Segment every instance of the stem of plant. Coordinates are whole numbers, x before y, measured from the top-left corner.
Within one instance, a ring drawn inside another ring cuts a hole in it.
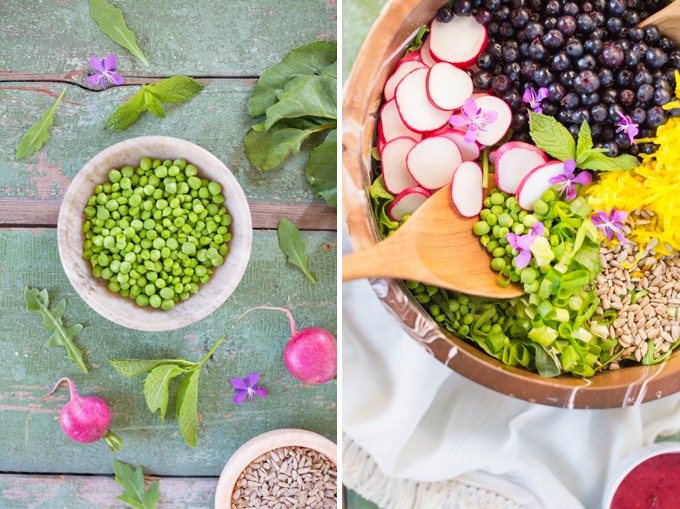
[[[224,336],[220,338],[219,339],[206,355],[195,365],[200,369],[204,363],[208,360],[223,341],[224,340],[226,336]]]
[[[253,307],[242,314],[232,326],[232,329],[238,322],[243,316],[252,311],[256,309],[275,310],[281,311],[287,314],[290,322],[291,328],[291,336],[294,336],[296,332],[295,323],[292,315],[289,310],[283,308],[275,307],[268,307],[261,306],[257,307]]]
[[[489,149],[488,147],[483,150],[482,164],[483,162],[483,181],[482,185],[485,190],[488,186],[489,164],[488,156]]]

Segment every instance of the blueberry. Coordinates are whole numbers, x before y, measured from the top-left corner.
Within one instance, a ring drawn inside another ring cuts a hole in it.
[[[491,80],[492,80],[491,76],[488,72],[484,71],[478,71],[475,75],[473,79],[473,84],[474,88],[480,91],[484,92],[488,91],[491,86]]]
[[[603,44],[602,40],[598,39],[593,39],[591,38],[584,43],[584,50],[594,56],[599,56],[601,53],[603,48]]]
[[[613,35],[617,35],[620,34],[623,28],[623,23],[621,19],[616,17],[610,17],[606,22],[606,28],[609,33]]]
[[[632,49],[624,52],[624,62],[627,67],[632,68],[636,67],[640,60],[640,54],[636,51]]]
[[[560,13],[561,3],[559,0],[549,0],[546,5],[545,7],[545,11],[546,15],[551,16],[555,16],[559,14]]]
[[[581,7],[581,12],[590,13],[594,11],[594,7],[592,3],[587,1],[586,2],[582,2]]]
[[[590,15],[594,22],[597,27],[602,27],[605,23],[606,19],[604,15],[601,12],[595,11],[591,13],[590,14]]]
[[[625,113],[621,105],[615,103],[609,106],[608,111],[608,116],[609,120],[613,123],[620,122],[621,118],[618,113],[625,114]],[[613,136],[613,134],[606,139],[611,139]]]
[[[606,0],[591,0],[593,5],[594,9],[599,12],[604,11],[606,7]]]
[[[581,104],[582,106],[591,107],[600,102],[600,98],[598,93],[594,92],[596,93],[586,94],[581,94],[580,98]]]
[[[606,126],[602,128],[601,139],[606,140],[604,141],[613,139],[615,135],[615,130],[610,127]],[[619,117],[616,117],[619,119],[616,121],[620,121]],[[601,145],[600,147],[597,148],[601,148]],[[609,116],[609,111],[608,114]]]
[[[622,38],[617,40],[614,44],[615,44],[621,48],[624,52],[627,51],[631,50],[633,45],[632,44],[628,39]]]
[[[572,92],[567,93],[561,101],[561,103],[565,108],[573,110],[578,107],[580,103],[579,96]]]
[[[477,58],[477,65],[480,69],[485,70],[492,68],[495,63],[493,56],[487,52],[482,52]]]
[[[614,16],[619,16],[623,15],[626,10],[626,2],[623,0],[608,0],[606,8],[607,12]]]
[[[568,129],[571,135],[576,139],[578,138],[578,135],[580,131],[580,126],[575,124],[573,124],[568,126]],[[574,122],[574,117],[576,116],[575,112],[573,116],[572,114],[572,120],[570,121]]]
[[[484,0],[484,6],[488,9],[493,12],[497,11],[501,6],[501,0]]]
[[[614,140],[619,147],[620,148],[626,150],[630,148],[631,144],[630,140],[627,134],[623,132],[615,134]]]
[[[525,28],[525,32],[528,38],[532,40],[543,35],[545,31],[542,24],[536,22],[532,22],[527,24]]]
[[[606,104],[612,104],[616,102],[618,98],[618,93],[615,89],[611,88],[606,88],[601,94],[601,101]]]
[[[454,0],[453,5],[453,11],[455,15],[460,16],[466,17],[471,15],[473,11],[473,7],[470,0]]]
[[[511,46],[505,46],[502,51],[503,55],[503,59],[507,62],[513,62],[519,58],[519,50]]]
[[[606,120],[608,113],[607,107],[603,104],[597,104],[591,108],[591,116],[595,122],[602,122]]]
[[[500,60],[502,57],[502,46],[499,42],[488,43],[487,46],[486,51],[492,55],[495,58]]]
[[[554,70],[559,71],[565,71],[571,66],[571,62],[568,56],[564,52],[560,52],[553,57],[551,65]]]
[[[498,94],[503,93],[510,89],[511,81],[509,77],[501,74],[496,76],[492,80],[492,87],[494,91]]]
[[[602,87],[609,87],[614,84],[615,78],[613,71],[606,67],[604,67],[599,70],[598,75],[600,79]]]
[[[551,18],[546,18],[543,22],[544,29],[547,31],[552,29],[556,29],[558,20],[556,17],[549,17]]]
[[[486,25],[492,21],[493,16],[491,12],[487,9],[485,8],[480,8],[477,13],[476,16],[477,21],[481,24]]]
[[[510,19],[512,24],[517,28],[524,28],[529,21],[530,17],[529,11],[525,7],[520,7],[513,10],[511,14],[511,18]]]
[[[497,22],[493,21],[491,21],[486,25],[487,34],[491,36],[494,36],[500,33],[500,26]]]
[[[579,73],[574,80],[573,86],[575,91],[580,94],[589,94],[595,92],[600,88],[601,84],[600,80],[597,74],[590,70],[584,70]]]
[[[636,73],[634,79],[634,88],[638,89],[641,86],[645,84],[650,84],[654,81],[650,72],[646,70],[641,70]]]
[[[572,117],[573,111],[565,108],[558,111],[557,118],[558,121],[563,124],[566,124],[570,122]]]
[[[655,85],[654,85],[656,89],[662,89],[666,90],[670,93],[674,92],[673,91],[672,87],[669,81],[665,78],[661,78],[656,81]]]
[[[560,76],[560,81],[564,86],[571,87],[573,86],[573,81],[577,74],[574,70],[570,70],[563,72]]]
[[[570,38],[567,42],[565,49],[566,54],[570,57],[575,58],[579,58],[583,55],[584,49],[583,43],[579,39],[575,38]]]
[[[525,60],[522,64],[522,73],[525,78],[529,80],[533,80],[535,74],[540,68],[540,64],[532,60]]]
[[[558,19],[557,28],[560,32],[566,36],[570,36],[574,34],[577,28],[577,24],[575,18],[571,16],[562,16]]]
[[[640,55],[644,55],[651,48],[644,42],[638,42],[633,46],[633,50],[637,51]]]
[[[512,110],[516,110],[522,102],[522,99],[519,93],[515,90],[508,90],[501,98],[509,105]]]
[[[655,68],[660,68],[664,66],[668,61],[668,57],[661,48],[653,48],[646,52],[645,56],[645,60],[648,66]]]
[[[644,38],[644,29],[640,27],[635,27],[630,29],[629,36],[632,41],[637,42],[642,41]]]
[[[523,93],[527,90],[532,89],[534,89],[535,92],[539,87],[534,81],[525,81],[520,87],[520,92]]]
[[[632,10],[628,10],[623,14],[622,19],[624,26],[629,27],[634,27],[640,23],[640,17],[638,13]]]
[[[661,33],[657,27],[652,25],[645,28],[644,31],[645,31],[644,40],[649,43],[655,43],[661,39]]]
[[[652,128],[656,128],[662,124],[665,120],[664,110],[660,106],[655,106],[647,110],[647,114],[646,125]]]
[[[519,49],[520,55],[524,58],[529,58],[529,54],[528,52],[529,44],[526,42],[522,42],[524,43],[520,44]]]
[[[647,155],[651,155],[655,153],[657,149],[657,148],[654,144],[650,143],[645,143],[640,145],[640,152]]]
[[[567,15],[574,16],[575,18],[579,12],[579,8],[577,4],[573,2],[568,2],[563,5],[562,12]]]
[[[601,28],[597,28],[590,33],[590,38],[602,40],[608,39],[608,35],[606,31]]]
[[[504,74],[508,76],[512,80],[512,84],[517,83],[520,77],[521,73],[521,65],[517,62],[512,62],[507,64],[504,68]]]
[[[618,156],[619,152],[619,148],[617,143],[613,140],[609,141],[608,141],[603,144],[603,148],[607,149],[609,151],[604,153],[610,157],[614,157]]]
[[[620,91],[619,96],[619,100],[622,105],[626,107],[631,107],[636,97],[635,91],[629,89],[625,89]]]
[[[618,86],[622,88],[628,88],[632,87],[633,81],[634,76],[633,76],[632,72],[626,69],[622,69],[617,72],[616,77],[616,81]]]
[[[511,119],[511,129],[516,132],[520,132],[524,130],[527,124],[526,115],[522,114],[518,112],[513,112]]]
[[[655,105],[661,106],[667,103],[671,100],[671,94],[666,90],[662,88],[657,88],[655,91],[653,100]]]
[[[500,21],[505,21],[509,20],[511,15],[511,11],[510,8],[504,5],[499,8],[494,14],[497,20]]]
[[[561,47],[564,43],[564,35],[558,30],[553,29],[548,31],[543,37],[543,41],[544,45],[552,49],[556,49]]]
[[[662,35],[659,40],[658,44],[661,49],[665,52],[669,52],[673,50],[675,46],[675,41],[672,39],[666,36]]]
[[[593,30],[596,26],[594,19],[588,14],[584,13],[578,15],[577,21],[578,30],[582,33],[587,34]]]
[[[576,61],[576,68],[579,70],[591,70],[596,68],[597,64],[595,58],[591,55],[585,55]]]
[[[534,40],[529,46],[528,50],[530,58],[534,60],[539,61],[543,60],[549,56],[549,52],[548,51],[540,40]]]
[[[437,13],[437,17],[438,21],[442,23],[446,23],[450,22],[453,18],[453,13],[452,9],[446,6],[444,6],[439,9]]]
[[[552,101],[556,101],[558,102],[562,100],[566,94],[566,88],[562,84],[558,83],[553,83],[548,86],[549,93],[549,97]]]
[[[503,37],[508,38],[513,37],[515,34],[515,29],[511,23],[506,21],[507,22],[503,22],[499,30],[499,34]]]
[[[490,72],[493,76],[497,76],[503,73],[503,66],[499,63],[495,65],[494,66],[490,71]]]
[[[618,45],[609,43],[605,43],[601,54],[601,58],[603,63],[607,66],[612,68],[616,68],[622,64],[624,60],[624,52]]]
[[[534,79],[538,85],[542,87],[546,87],[552,83],[555,79],[554,75],[549,68],[545,67],[541,67],[535,74]]]
[[[548,101],[544,101],[542,104],[543,114],[551,116],[554,116],[557,112],[559,108],[559,104],[554,102]]]
[[[638,101],[642,104],[648,103],[653,99],[655,90],[651,84],[642,84],[637,90],[636,94]]]

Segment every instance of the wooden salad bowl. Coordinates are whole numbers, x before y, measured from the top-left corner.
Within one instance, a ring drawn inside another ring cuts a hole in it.
[[[612,372],[599,372],[590,379],[577,378],[570,375],[546,378],[522,368],[508,366],[493,358],[470,343],[451,334],[437,323],[415,299],[401,280],[376,278],[369,280],[375,292],[405,331],[430,354],[455,371],[469,379],[496,391],[531,402],[566,408],[610,408],[627,406],[661,398],[680,391],[680,355],[676,352],[664,363],[653,366],[634,365]],[[382,238],[373,214],[369,189],[372,179],[373,160],[370,153],[376,138],[377,119],[384,85],[420,26],[429,24],[440,7],[445,4],[445,0],[399,0],[388,4],[374,24],[361,49],[347,84],[343,102],[342,176],[343,194],[343,215],[355,253],[370,248]]]

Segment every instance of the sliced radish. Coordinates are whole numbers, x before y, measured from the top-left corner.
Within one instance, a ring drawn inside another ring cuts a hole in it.
[[[410,137],[419,142],[422,138],[422,134],[414,132],[406,127],[400,117],[395,100],[386,102],[381,111],[378,131],[379,137],[386,143],[400,137]]]
[[[495,170],[496,186],[502,191],[509,194],[515,194],[521,182],[528,173],[535,168],[548,162],[548,158],[545,153],[536,147],[530,144],[522,142],[510,142],[504,144],[495,151]]]
[[[420,187],[433,191],[441,188],[450,183],[455,170],[462,162],[461,151],[453,140],[442,135],[424,139],[412,148],[407,157],[407,167],[410,174]]]
[[[487,32],[484,26],[477,21],[474,16],[463,17],[454,15],[452,20],[446,23],[439,22],[437,18],[433,20],[429,37],[429,51],[434,60],[440,62],[447,62],[461,68],[465,68],[475,63],[478,55],[484,51],[487,43]]]
[[[541,198],[544,192],[551,188],[552,184],[548,181],[554,177],[564,174],[564,163],[560,161],[551,161],[535,168],[524,177],[517,190],[517,197],[519,205],[525,210],[532,211],[536,201]]]
[[[478,108],[481,108],[483,114],[493,110],[499,114],[497,118],[494,122],[487,124],[487,131],[477,130],[477,142],[481,145],[491,146],[501,140],[508,130],[511,124],[511,117],[512,113],[510,108],[504,100],[490,95],[483,95],[474,99]]]
[[[384,96],[386,101],[390,101],[394,96],[395,89],[401,80],[412,71],[419,68],[427,68],[427,66],[420,61],[412,60],[398,65],[391,77],[387,81],[384,88]]]
[[[414,139],[406,137],[400,137],[385,144],[381,153],[382,170],[384,183],[387,190],[392,194],[397,195],[407,188],[418,186],[417,182],[413,179],[408,171],[406,164],[406,159],[409,152],[417,143]]]
[[[473,217],[477,215],[481,212],[483,204],[483,190],[482,186],[483,176],[482,168],[476,163],[471,161],[467,161],[459,165],[452,178],[451,185],[451,196],[453,204],[459,213],[465,217]]]
[[[466,72],[446,62],[440,62],[431,67],[428,72],[427,79],[427,91],[429,99],[434,106],[442,110],[454,110],[461,107],[466,99],[470,98],[473,92],[473,86],[472,81]]]
[[[398,64],[404,63],[410,61],[418,61],[422,62],[422,59],[420,55],[420,51],[418,49],[417,51],[413,51],[405,55],[399,60]]]
[[[490,164],[495,166],[495,164],[496,154],[497,150],[493,150],[488,153],[488,159]]]
[[[381,154],[385,144],[384,140],[379,137],[377,143],[378,153]]]
[[[465,133],[456,129],[448,129],[443,135],[453,140],[461,151],[463,161],[473,161],[480,157],[480,148],[478,142],[471,142],[469,143],[464,140]]]
[[[388,207],[387,213],[390,218],[395,221],[402,221],[404,216],[413,214],[431,195],[430,191],[417,187],[407,188],[398,195]]]
[[[418,133],[426,133],[444,127],[453,111],[443,111],[433,106],[427,96],[427,87],[426,83],[428,70],[423,67],[410,72],[397,86],[395,97],[397,108],[402,121],[407,128]]]
[[[422,61],[427,67],[431,67],[438,62],[432,57],[430,49],[430,41],[428,36],[423,42],[421,46],[420,52],[420,56]]]

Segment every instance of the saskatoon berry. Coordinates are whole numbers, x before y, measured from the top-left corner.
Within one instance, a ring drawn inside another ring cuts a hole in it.
[[[603,104],[597,104],[591,108],[591,115],[594,121],[599,123],[605,121],[607,117],[608,113],[607,107]]]
[[[579,71],[586,70],[591,70],[596,68],[597,64],[595,59],[592,55],[585,55],[576,61],[576,67]]]
[[[670,82],[665,78],[660,78],[655,84],[655,88],[658,89],[663,89],[669,91],[667,92],[672,92],[672,88]]]
[[[603,63],[607,66],[612,68],[616,68],[622,64],[624,60],[624,52],[618,45],[609,43],[605,43],[601,54],[601,58]]]
[[[612,70],[608,68],[604,67],[599,70],[598,75],[600,79],[601,85],[603,87],[609,87],[613,85],[615,80],[614,74]]]
[[[634,81],[634,88],[637,89],[641,86],[645,84],[650,84],[654,81],[650,72],[646,70],[640,70],[635,74]]]
[[[601,54],[603,47],[603,42],[599,39],[595,39],[591,38],[585,42],[584,47],[585,51],[589,53],[594,56],[598,56]]]
[[[624,114],[625,113],[621,105],[617,104],[611,104],[608,109],[608,117],[611,123],[615,123],[621,120],[619,113]],[[613,136],[613,132],[610,137],[605,139],[611,139]]]
[[[578,138],[578,135],[580,131],[580,129],[579,125],[578,125],[573,124],[568,126],[568,129],[571,135],[576,139]],[[572,117],[572,122],[575,122],[574,117],[577,117],[576,112]]]
[[[516,110],[520,106],[522,99],[519,93],[515,90],[510,90],[504,94],[502,98],[509,105],[512,110]]]
[[[606,8],[607,12],[614,16],[621,16],[626,10],[626,2],[623,0],[608,0]]]
[[[630,50],[624,52],[624,62],[627,67],[632,68],[636,67],[640,60],[640,54],[631,48]]]
[[[447,6],[443,6],[445,7],[441,7],[438,11],[437,16],[438,21],[442,23],[446,23],[450,22],[453,18],[453,13],[452,9]]]
[[[628,10],[623,14],[622,18],[623,24],[627,27],[635,27],[640,21],[640,17],[638,13],[632,10]]]
[[[601,138],[604,140],[609,140],[613,139],[615,134],[614,130],[610,127],[605,126],[602,130]],[[601,148],[601,145],[600,147],[597,148]]]
[[[640,43],[636,43],[633,47],[633,50],[637,51],[640,55],[645,55],[647,51],[649,51],[650,48],[646,43],[642,42],[638,42]]]
[[[563,5],[563,7],[562,11],[564,14],[576,17],[579,12],[579,8],[577,4],[573,2],[568,2]]]
[[[520,142],[529,143],[533,142],[528,132],[522,132],[513,136],[514,140]]]
[[[562,109],[558,111],[557,116],[558,121],[563,124],[566,124],[570,122],[572,117],[573,111],[568,109]]]
[[[475,89],[485,92],[488,91],[491,86],[491,80],[492,80],[491,76],[488,72],[484,71],[480,71],[475,74],[473,81],[473,85]]]
[[[503,67],[500,63],[495,65],[494,66],[490,71],[493,76],[496,76],[502,74],[503,70]]]
[[[542,106],[543,112],[546,115],[553,116],[557,113],[559,106],[558,104],[553,102],[547,101],[545,101]]]
[[[467,73],[471,80],[474,76],[475,72],[473,69],[469,68],[463,70]]]
[[[674,40],[662,35],[659,40],[659,47],[665,52],[669,52],[673,50],[675,46],[675,44]]]
[[[668,57],[661,48],[653,48],[646,52],[645,56],[645,60],[648,66],[654,68],[660,68],[664,66],[668,60]]]
[[[559,0],[549,0],[546,5],[545,10],[546,15],[551,16],[555,16],[559,14],[560,12],[561,4]]]
[[[680,65],[680,49],[675,49],[670,52],[669,59],[670,65],[673,67],[679,67]]]
[[[600,102],[600,98],[598,93],[592,93],[590,94],[581,94],[580,98],[581,102],[581,105],[584,106],[589,107],[599,103]]]
[[[497,94],[501,94],[509,90],[511,83],[511,79],[507,76],[501,74],[496,76],[492,80],[492,88]]]
[[[499,61],[502,57],[502,46],[499,42],[494,42],[487,45],[486,51],[492,55],[495,59],[499,59]]]
[[[477,65],[480,69],[485,70],[492,68],[495,63],[492,55],[487,52],[482,52],[477,58]]]
[[[596,26],[595,22],[589,14],[583,13],[578,16],[577,21],[577,25],[580,32],[586,34],[590,33]]]
[[[590,70],[584,70],[579,73],[574,80],[573,86],[575,91],[580,94],[589,94],[599,90],[601,83],[597,74]]]
[[[590,2],[583,2],[581,5],[581,12],[590,13],[594,11],[594,7],[592,3]]]
[[[511,11],[510,8],[504,5],[497,10],[494,15],[495,15],[496,19],[500,21],[504,21],[509,20],[511,15]]]
[[[652,71],[652,75],[653,79],[655,82],[660,79],[664,78],[665,75],[663,71],[659,69]]]
[[[560,32],[566,36],[570,36],[574,34],[577,28],[577,24],[575,18],[571,16],[562,16],[558,19],[557,28]]]
[[[626,69],[623,69],[617,72],[616,79],[617,85],[622,88],[631,88],[633,83],[633,76],[632,72]]]
[[[519,49],[520,55],[525,58],[528,58],[529,54],[528,52],[529,44],[526,42],[522,42],[524,43],[520,44]]]
[[[503,59],[507,62],[513,62],[519,58],[519,50],[511,46],[505,46],[502,51],[503,55]]]
[[[552,49],[556,49],[561,47],[564,43],[564,35],[559,31],[554,29],[547,32],[543,37],[543,41],[544,45]]]
[[[590,117],[590,111],[586,108],[580,108],[576,110],[572,116],[572,122],[580,126],[584,121],[590,123],[591,118]]]
[[[621,48],[624,52],[630,50],[632,47],[632,43],[628,40],[624,38],[623,38],[616,41],[615,44]]]
[[[616,102],[618,98],[618,93],[615,89],[611,88],[606,88],[601,94],[601,101],[605,104],[612,104]]]
[[[627,107],[631,107],[636,97],[636,93],[629,89],[625,89],[619,92],[619,99],[622,105]]]
[[[533,80],[535,74],[540,68],[540,64],[532,60],[525,60],[522,64],[522,73],[525,78],[529,80]]]
[[[518,28],[524,28],[529,21],[530,17],[529,11],[525,7],[520,7],[512,11],[511,16],[511,21],[514,26]]]
[[[548,86],[550,100],[558,102],[562,100],[566,94],[566,88],[561,84],[557,83],[553,83]]]
[[[563,72],[560,76],[560,82],[564,85],[568,87],[574,86],[573,85],[573,81],[577,74],[574,70],[570,70]]]
[[[470,0],[454,0],[453,5],[453,11],[455,15],[466,17],[471,15],[473,10],[472,4]]]
[[[642,104],[648,103],[653,99],[654,95],[654,88],[649,84],[642,84],[637,90],[636,94],[638,101]]]
[[[573,110],[578,107],[580,103],[579,96],[572,92],[568,92],[561,101],[561,103],[565,108]]]
[[[527,24],[525,28],[525,32],[528,38],[532,40],[538,37],[542,37],[545,31],[542,24],[536,22],[532,22]]]
[[[575,58],[579,58],[583,55],[584,49],[582,42],[576,38],[570,38],[567,42],[565,49],[566,54],[570,57]]]
[[[532,89],[534,89],[534,91],[539,88],[537,84],[533,81],[526,81],[521,85],[519,90],[523,93],[527,90]]]
[[[511,47],[515,49],[518,49],[519,47],[519,43],[515,40],[506,40],[508,41],[504,41],[504,47]]]
[[[477,21],[482,24],[485,25],[492,21],[492,14],[488,9],[484,8],[480,8],[477,13],[476,16]]]
[[[614,140],[619,147],[620,148],[625,150],[629,149],[631,145],[630,140],[627,134],[622,132],[615,134]]]
[[[661,106],[667,103],[671,100],[671,94],[666,90],[662,88],[657,88],[654,94],[654,105]]]
[[[487,35],[494,36],[500,33],[500,27],[498,23],[494,21],[491,22],[486,25]]]
[[[617,35],[621,33],[623,29],[623,23],[621,19],[622,18],[612,17],[606,20],[605,26],[608,32],[613,35]]]
[[[602,27],[605,23],[606,19],[604,15],[600,12],[595,11],[590,14],[591,18],[594,20],[596,26],[598,27]]]
[[[512,80],[513,84],[518,83],[521,73],[521,68],[519,62],[513,62],[507,64],[504,68],[504,73]]]
[[[548,51],[540,40],[534,40],[529,46],[528,50],[530,58],[534,60],[539,61],[543,60],[549,56],[549,52]]]
[[[512,25],[511,23],[506,21],[507,22],[503,22],[500,28],[499,33],[502,37],[509,38],[514,36],[515,34],[515,29]]]
[[[629,35],[630,39],[635,42],[639,42],[643,40],[644,38],[644,29],[640,27],[634,27],[630,29]]]
[[[551,65],[554,70],[559,71],[563,71],[567,70],[570,66],[571,62],[568,56],[564,52],[560,52],[553,57]]]
[[[635,144],[631,146],[629,150],[630,154],[634,156],[638,156],[640,152],[640,149],[638,144]]]
[[[640,144],[640,152],[647,155],[651,155],[655,153],[656,151],[656,147],[651,143],[642,143],[644,144]]]
[[[598,140],[600,138],[602,130],[601,124],[594,122],[592,126],[591,127],[591,133],[594,140]],[[591,111],[591,117],[592,115],[592,109]]]
[[[604,153],[610,157],[614,157],[618,156],[619,152],[619,148],[617,143],[613,140],[609,141],[608,141],[603,144],[603,148],[607,149],[609,151]]]
[[[652,128],[658,128],[665,120],[665,116],[664,111],[660,106],[655,106],[647,110],[647,114],[646,125]]]
[[[524,130],[526,126],[526,120],[525,115],[517,112],[513,112],[512,116],[511,125],[511,129],[516,132],[520,132]]]
[[[493,12],[497,11],[501,6],[501,0],[484,0],[484,6],[488,9]]]
[[[594,39],[604,40],[604,39],[608,38],[607,32],[600,28],[597,28],[590,33],[590,37]]]
[[[595,10],[600,12],[605,10],[606,6],[606,0],[591,0],[594,8]]]
[[[649,43],[655,43],[661,39],[661,33],[657,27],[652,25],[645,28],[644,31],[645,31],[644,40]]]
[[[546,87],[550,85],[555,79],[554,75],[549,68],[545,67],[541,67],[535,74],[534,79],[538,85],[542,87]]]
[[[555,17],[549,17],[544,20],[543,25],[545,30],[549,30],[554,29],[557,27],[558,19]]]

